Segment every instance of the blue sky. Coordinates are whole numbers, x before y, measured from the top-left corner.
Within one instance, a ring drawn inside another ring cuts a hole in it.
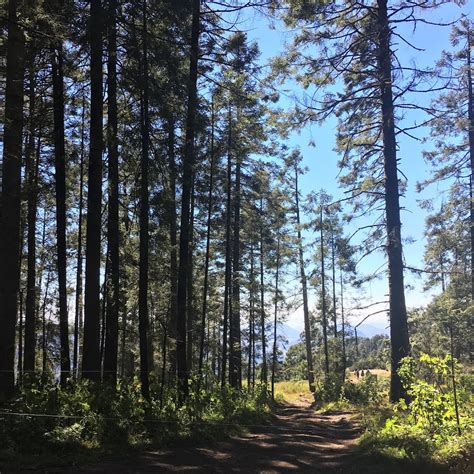
[[[435,196],[439,198],[444,188],[434,185],[421,194],[416,193],[415,188],[416,182],[424,179],[429,171],[422,155],[423,148],[427,146],[408,138],[401,138],[399,142],[401,163],[401,168],[408,178],[408,189],[400,204],[408,209],[402,213],[402,234],[404,238],[410,237],[415,241],[404,246],[404,255],[407,264],[414,267],[422,267],[425,241],[423,235],[426,213],[420,209],[417,200]],[[309,126],[292,134],[286,143],[290,147],[299,147],[309,171],[301,180],[303,194],[323,188],[336,198],[342,197],[342,191],[338,186],[336,177],[338,172],[337,165],[338,155],[334,152],[336,120],[331,119],[321,126]],[[424,51],[416,51],[403,44],[398,45],[398,56],[403,64],[415,63],[420,66],[433,66],[440,57],[441,51],[450,49],[449,37],[451,28],[419,24],[415,32],[409,27],[400,26],[400,31],[413,43]],[[284,52],[285,43],[291,40],[291,32],[285,31],[281,23],[275,22],[272,30],[267,19],[253,13],[249,16],[244,18],[239,27],[247,30],[249,39],[257,41],[261,51],[261,61],[264,65],[273,57]],[[425,19],[448,23],[459,17],[462,13],[472,16],[472,1],[460,7],[453,2],[428,13],[423,13]],[[415,307],[426,304],[433,294],[423,292],[423,282],[420,277],[405,273],[405,283],[413,288],[406,291],[407,307]],[[365,303],[386,299],[387,287],[386,279],[373,281],[366,289]],[[383,263],[383,255],[378,255],[365,259],[358,268],[364,273],[370,273]],[[301,310],[289,316],[288,325],[299,328],[303,327]],[[386,323],[385,315],[376,315],[366,322],[370,324],[377,323],[382,326]],[[292,105],[291,100],[282,94],[279,106],[286,108]],[[298,87],[291,84],[284,89],[290,88],[289,94],[302,95]],[[365,316],[364,312],[355,312],[352,321],[356,323]],[[351,233],[355,228],[348,227],[346,232]],[[316,142],[316,147],[310,146],[310,141]],[[413,116],[409,119],[420,119],[420,116]],[[418,137],[426,134],[419,130]],[[314,296],[310,296],[311,302],[315,302]],[[417,100],[426,101],[427,96]],[[347,307],[351,306],[351,302],[346,302]]]

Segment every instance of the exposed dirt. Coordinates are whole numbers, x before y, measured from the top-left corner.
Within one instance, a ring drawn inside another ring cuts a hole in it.
[[[143,473],[160,472],[247,473],[278,473],[293,472],[316,473],[389,473],[417,474],[442,472],[434,466],[421,466],[378,456],[363,456],[357,453],[357,440],[360,434],[356,413],[345,411],[336,411],[319,414],[315,413],[306,397],[301,396],[298,401],[289,405],[283,405],[276,408],[274,421],[267,425],[250,425],[245,435],[236,436],[210,444],[204,441],[202,445],[184,446],[177,446],[145,452],[131,457],[113,458],[101,462],[68,469],[63,468],[43,470],[52,473]]]

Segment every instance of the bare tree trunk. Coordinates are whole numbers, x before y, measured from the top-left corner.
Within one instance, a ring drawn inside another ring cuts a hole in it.
[[[229,320],[231,301],[231,288],[232,272],[231,249],[231,232],[232,210],[231,206],[232,186],[232,166],[231,155],[232,139],[231,130],[232,132],[231,110],[229,104],[228,117],[228,139],[227,162],[227,187],[226,191],[227,195],[226,208],[226,230],[225,237],[226,241],[225,250],[225,277],[224,300],[223,328],[222,349],[221,383],[223,387],[226,382],[226,377],[227,373],[226,369],[227,365],[228,341],[228,332]],[[232,347],[230,347],[230,352],[232,351]],[[229,332],[232,332],[231,327]]]
[[[254,246],[252,241],[250,247],[250,277],[249,300],[249,334],[248,363],[248,367],[247,382],[249,391],[253,386],[253,381],[252,377],[254,361],[255,319],[255,309],[254,300],[255,296],[254,294],[255,286],[254,263]]]
[[[103,140],[102,124],[103,120],[102,49],[102,9],[100,0],[91,0],[90,15],[90,34],[91,60],[90,64],[91,84],[90,142],[88,177],[87,219],[86,240],[85,297],[84,329],[82,359],[82,376],[88,379],[96,381],[100,380],[101,371],[100,350],[100,277],[101,255],[101,219],[102,197],[102,162]]]
[[[193,303],[193,274],[194,270],[193,265],[194,237],[194,213],[195,205],[194,182],[194,176],[193,181],[191,197],[190,215],[189,238],[189,253],[188,260],[189,274],[187,280],[187,356],[187,368],[189,373],[191,373],[193,369],[194,325],[194,321],[195,317]]]
[[[66,206],[66,162],[64,118],[64,89],[63,66],[63,42],[58,40],[53,51],[52,64],[53,100],[54,134],[55,176],[56,206],[57,265],[58,277],[59,305],[60,347],[60,364],[61,368],[60,383],[64,386],[70,374],[69,330],[68,325],[67,290],[67,253],[66,232],[67,227]],[[62,5],[61,1],[58,6]]]
[[[79,345],[80,329],[83,311],[82,288],[82,281],[83,265],[82,256],[83,234],[83,204],[84,182],[84,164],[85,132],[85,96],[84,94],[82,104],[81,133],[80,164],[79,191],[78,229],[77,246],[76,280],[75,303],[74,335],[73,350],[73,371],[74,377],[78,377],[79,359]]]
[[[189,275],[189,238],[190,208],[192,188],[192,181],[195,157],[194,143],[195,137],[195,127],[197,104],[197,84],[199,49],[200,21],[200,11],[201,5],[200,0],[193,0],[191,42],[188,84],[188,99],[186,121],[186,127],[185,146],[183,164],[183,179],[181,223],[178,280],[178,296],[177,365],[179,392],[179,402],[183,403],[188,395],[188,373],[186,361],[186,319],[187,297],[187,279]]]
[[[472,49],[471,31],[468,29],[467,42],[467,72],[468,94],[468,109],[469,131],[468,135],[469,141],[470,171],[470,233],[471,245],[470,249],[471,259],[471,300],[474,301],[474,200],[473,202],[474,196],[474,98],[473,91],[472,70],[471,47]]]
[[[52,272],[48,271],[47,279],[46,282],[42,308],[42,376],[44,382],[47,378],[47,339],[46,316],[46,308],[48,296],[49,287],[51,279],[51,273]]]
[[[8,38],[6,44],[7,52],[4,124],[3,145],[2,189],[0,207],[0,277],[0,352],[0,399],[9,397],[13,394],[15,386],[14,375],[15,343],[15,337],[18,303],[18,294],[20,279],[19,255],[20,243],[21,187],[21,169],[24,95],[23,90],[24,66],[25,40],[23,32],[19,25],[17,14],[19,0],[8,0]]]
[[[301,232],[300,208],[299,203],[299,176],[298,165],[295,163],[295,208],[297,229],[298,251],[299,257],[300,277],[302,288],[305,335],[306,358],[307,362],[309,388],[311,392],[315,392],[314,377],[313,359],[312,352],[312,345],[311,326],[310,321],[308,300],[307,281],[305,270],[303,244]]]
[[[118,133],[117,82],[117,33],[116,28],[117,0],[109,0],[108,13],[108,60],[107,64],[108,72],[107,76],[108,88],[108,111],[107,136],[109,193],[107,233],[109,256],[109,274],[106,289],[107,306],[106,317],[105,348],[103,366],[104,377],[115,385],[117,376],[118,340],[120,278],[119,257],[120,234],[119,229],[119,178]]]
[[[36,232],[37,210],[37,197],[38,193],[37,186],[39,153],[35,153],[35,116],[36,112],[35,93],[35,54],[33,51],[30,58],[29,75],[29,122],[28,141],[26,153],[26,167],[27,191],[27,221],[28,225],[27,246],[27,282],[25,308],[25,336],[24,359],[24,370],[28,373],[33,373],[35,369],[36,339],[36,311],[37,307],[36,268]]]
[[[345,326],[344,303],[344,286],[342,269],[340,269],[340,288],[341,322],[342,328],[341,326],[342,336],[342,382],[345,383],[345,376],[347,363],[346,352],[346,341]]]
[[[392,85],[391,32],[387,12],[387,0],[377,0],[379,33],[378,42],[378,65],[380,80],[380,88],[382,109],[384,166],[385,174],[385,195],[389,281],[390,330],[391,340],[391,376],[390,399],[394,402],[407,397],[398,374],[401,359],[408,355],[410,351],[404,290],[404,284],[401,231],[396,142]]]
[[[335,251],[335,247],[334,234],[331,228],[331,258],[332,280],[332,286],[333,320],[333,325],[334,337],[336,340],[338,336],[337,323],[337,309],[336,286],[336,274]]]
[[[277,243],[276,265],[275,286],[274,309],[273,339],[272,369],[271,386],[272,400],[275,396],[274,384],[275,386],[275,376],[277,360],[277,336],[278,314],[279,290],[279,281],[280,259],[280,235],[278,232]]]
[[[172,378],[175,379],[177,366],[176,355],[177,322],[178,318],[177,309],[177,275],[178,271],[177,248],[177,223],[176,200],[176,172],[175,149],[175,124],[171,119],[168,124],[168,155],[170,172],[169,175],[170,182],[169,197],[169,234],[171,250],[170,251],[170,318],[168,330],[168,339],[171,345],[169,357],[170,361],[170,373]]]
[[[204,353],[205,337],[205,328],[207,316],[207,301],[209,281],[210,243],[212,219],[213,199],[214,173],[214,162],[215,158],[214,141],[215,130],[214,129],[215,124],[214,107],[214,103],[212,100],[211,107],[211,135],[210,158],[210,170],[208,198],[207,228],[206,233],[206,244],[205,263],[204,274],[203,297],[203,301],[201,317],[201,328],[200,347],[198,373],[199,384],[201,383],[202,375]]]
[[[20,289],[19,294],[19,316],[18,339],[18,358],[17,375],[18,373],[17,385],[21,386],[23,382],[24,368],[24,348],[23,337],[24,333],[23,314],[23,290]]]
[[[241,388],[242,382],[241,343],[240,298],[240,218],[241,196],[241,160],[237,153],[236,162],[236,172],[234,196],[234,209],[233,216],[234,222],[233,237],[233,261],[232,284],[232,309],[231,318],[232,320],[230,338],[231,355],[229,365],[229,379],[231,387]]]
[[[148,341],[149,333],[148,286],[149,254],[149,179],[148,175],[149,165],[149,134],[150,132],[148,94],[148,54],[147,7],[146,0],[143,0],[142,8],[143,10],[143,56],[142,81],[143,85],[142,96],[142,112],[141,127],[142,143],[141,166],[140,209],[140,236],[139,251],[140,255],[139,270],[139,323],[140,357],[140,368],[141,390],[145,399],[150,399],[149,386],[149,345]]]
[[[325,263],[324,242],[323,219],[323,208],[321,205],[320,216],[320,234],[321,256],[321,289],[322,293],[321,297],[322,301],[322,321],[323,339],[325,362],[325,371],[327,377],[329,374],[329,357],[328,348],[327,325],[327,316],[326,297],[325,274]]]
[[[261,329],[262,353],[262,368],[261,379],[266,389],[268,382],[266,353],[265,317],[265,297],[264,274],[264,253],[263,230],[263,198],[260,198],[260,307]]]

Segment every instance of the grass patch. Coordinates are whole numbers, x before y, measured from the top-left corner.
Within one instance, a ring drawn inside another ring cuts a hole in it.
[[[310,392],[307,380],[297,380],[293,381],[281,381],[275,383],[275,397],[276,401],[290,403],[294,403],[300,401],[307,401],[312,402],[314,399],[313,394]]]

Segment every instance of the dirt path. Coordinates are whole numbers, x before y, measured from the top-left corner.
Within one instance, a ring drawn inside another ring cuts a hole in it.
[[[336,412],[324,414],[316,414],[309,404],[303,402],[277,408],[275,421],[268,425],[252,426],[247,434],[231,438],[211,445],[187,447],[176,447],[147,452],[134,459],[119,464],[115,461],[87,466],[73,472],[112,472],[116,473],[181,472],[181,471],[219,473],[239,472],[246,473],[315,472],[347,472],[348,458],[352,455],[359,432],[354,414],[349,412]]]
[[[40,472],[49,473],[111,473],[115,474],[134,473],[186,472],[199,473],[304,473],[385,474],[431,474],[447,472],[435,466],[430,466],[377,455],[362,455],[356,448],[360,432],[356,414],[352,412],[337,411],[318,414],[310,407],[309,401],[303,395],[293,403],[275,408],[275,420],[270,424],[249,426],[246,434],[211,443],[204,441],[198,445],[177,446],[145,452],[137,455],[116,457],[96,463],[74,468],[47,469]]]

